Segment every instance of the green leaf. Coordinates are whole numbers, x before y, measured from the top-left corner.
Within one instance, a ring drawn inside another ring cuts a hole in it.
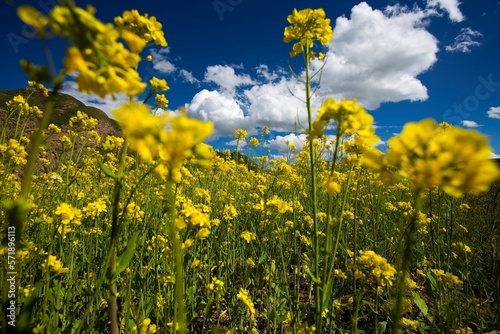
[[[379,322],[378,324],[377,333],[384,333],[386,329],[387,325],[387,322],[385,321],[383,322]]]
[[[137,239],[139,234],[138,230],[132,237],[129,241],[125,249],[122,254],[120,254],[117,260],[117,263],[115,271],[113,275],[113,278],[117,277],[117,276],[127,268],[133,256],[136,247]]]
[[[420,296],[419,293],[415,292],[413,292],[413,301],[415,304],[420,310],[424,316],[427,316],[428,312],[428,307],[425,302]]]
[[[421,298],[419,293],[415,292],[413,292],[412,297],[413,295],[413,300],[414,304],[418,307],[424,316],[431,322],[433,321],[433,317],[428,313],[428,307],[423,299]]]
[[[99,165],[101,169],[104,173],[106,175],[116,180],[117,178],[118,180],[118,176],[112,172],[109,168],[105,166],[103,162],[100,160],[98,160]]]
[[[428,271],[427,275],[426,275],[430,283],[431,290],[434,292],[435,291],[438,289],[438,284],[436,280],[433,275],[429,272]]]
[[[319,284],[320,284],[320,279],[319,279],[312,273],[308,267],[305,267],[304,270],[309,276],[314,283]]]

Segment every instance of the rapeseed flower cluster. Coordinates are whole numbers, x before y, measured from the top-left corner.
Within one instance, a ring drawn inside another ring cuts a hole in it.
[[[437,280],[445,285],[461,285],[464,283],[457,276],[451,273],[445,271],[441,269],[431,269],[431,271],[434,276]]]
[[[406,318],[402,318],[401,321],[401,325],[411,331],[415,331],[417,330],[418,322],[417,320],[413,320]]]
[[[377,285],[385,286],[386,284],[391,285],[395,279],[395,276],[397,272],[395,268],[383,257],[370,250],[365,251],[361,250],[359,252],[359,256],[357,259],[358,263],[364,266],[365,270],[367,270],[377,281]]]
[[[81,223],[82,213],[80,209],[75,208],[69,204],[65,203],[61,203],[56,209],[53,213],[57,216],[60,216],[62,224],[66,225],[70,223],[70,222],[76,225],[80,225]]]
[[[256,234],[252,232],[246,231],[245,231],[241,233],[240,237],[246,241],[247,243],[251,243],[252,241],[256,240]]]
[[[41,265],[42,269],[44,272],[49,269],[52,272],[56,274],[64,274],[68,272],[69,270],[68,268],[64,268],[62,262],[58,260],[57,260],[56,256],[51,255],[50,254]]]
[[[390,168],[396,168],[398,175],[408,179],[415,190],[425,188],[440,187],[451,196],[460,197],[466,192],[477,194],[488,190],[491,183],[500,176],[500,172],[495,163],[489,160],[490,149],[484,136],[475,131],[448,126],[444,127],[436,125],[435,121],[431,119],[426,119],[420,122],[412,122],[405,125],[400,135],[392,138],[388,142],[389,148],[384,158],[380,152],[371,151],[367,153],[364,159],[365,165],[379,171],[382,175],[387,174]],[[388,177],[383,177],[384,181],[388,181]]]
[[[147,318],[143,320],[139,326],[134,326],[132,329],[132,334],[153,334],[157,332],[157,327],[155,324],[151,324],[151,319]]]
[[[266,202],[266,206],[270,213],[274,213],[283,214],[287,212],[291,212],[293,211],[292,204],[289,202],[285,201],[277,196],[278,195],[274,195]]]
[[[137,71],[138,64],[141,59],[139,55],[148,41],[153,40],[157,45],[166,46],[167,44],[161,30],[161,25],[154,17],[142,16],[136,11],[125,11],[123,16],[115,19],[117,27],[110,23],[103,23],[94,16],[96,10],[90,6],[85,9],[78,7],[69,2],[64,5],[55,6],[46,17],[30,6],[21,6],[18,10],[19,17],[26,23],[33,26],[41,37],[53,35],[72,39],[73,46],[67,48],[64,63],[66,73],[78,72],[76,80],[79,90],[85,93],[93,92],[101,97],[122,92],[130,96],[140,95],[146,86],[142,81]],[[126,43],[128,49],[123,45],[122,40]]]
[[[43,97],[48,97],[48,89],[41,83],[34,81],[30,80],[29,82],[28,80],[28,87],[35,90]]]
[[[28,111],[30,106],[29,105],[25,98],[21,95],[17,95],[12,98],[12,100],[7,101],[6,104],[7,108],[12,111],[16,110],[22,115],[24,115]]]
[[[102,143],[102,147],[105,152],[112,152],[112,151],[121,149],[124,143],[124,139],[120,137],[118,137],[111,135],[107,135],[104,143]]]
[[[165,96],[164,94],[157,94],[155,97],[155,105],[159,108],[166,109],[168,106],[169,101],[168,100]]]
[[[147,14],[142,15],[136,10],[127,11],[127,10],[123,12],[122,17],[115,17],[114,21],[117,27],[121,30],[131,32],[142,39],[146,43],[151,41],[155,44],[164,47],[168,46],[162,30],[162,24],[157,21],[156,17],[152,16],[151,17]]]
[[[212,282],[207,285],[207,289],[212,292],[216,295],[216,297],[220,298],[223,292],[224,286],[224,282],[215,277],[213,277]]]
[[[238,295],[237,293],[237,298],[242,301],[242,303],[246,306],[247,312],[247,314],[249,314],[251,321],[255,323],[256,322],[255,315],[256,313],[253,302],[248,291],[249,290],[243,289],[245,288],[240,288]]]
[[[357,103],[355,99],[351,100],[344,100],[338,101],[329,97],[323,103],[313,124],[313,129],[311,135],[315,138],[321,138],[325,128],[332,119],[337,123],[337,130],[339,137],[345,134],[357,134],[358,147],[372,147],[379,138],[374,135],[375,131],[372,125],[374,118],[361,105]]]
[[[462,242],[454,242],[453,241],[452,246],[466,253],[471,253],[472,251],[470,247],[464,243]]]
[[[86,217],[94,218],[98,216],[99,214],[103,212],[107,212],[107,206],[106,202],[102,199],[98,199],[98,200],[94,202],[88,203],[86,207],[83,208],[83,213],[84,213]]]
[[[307,57],[314,60],[317,54],[312,49],[314,46],[315,41],[319,41],[323,46],[329,44],[330,40],[333,36],[333,32],[330,19],[327,19],[323,9],[312,9],[308,8],[299,11],[296,9],[293,10],[292,14],[288,16],[287,21],[292,25],[286,27],[284,31],[284,42],[288,43],[295,40],[299,40],[293,46],[290,56],[294,57],[299,54],[304,52],[305,47],[308,52]],[[320,53],[319,57],[321,61],[325,55]]]
[[[27,163],[26,159],[28,155],[26,151],[24,146],[20,144],[20,142],[15,139],[9,139],[8,145],[4,144],[0,144],[0,154],[6,154],[8,158],[15,164],[13,165],[23,166]]]
[[[69,125],[71,129],[75,127],[82,130],[87,131],[89,131],[95,129],[98,123],[98,120],[94,118],[89,116],[85,113],[83,113],[79,110],[78,110],[76,115],[71,117],[69,121]]]
[[[234,132],[233,139],[235,139],[239,141],[245,141],[247,136],[247,131],[243,129],[236,129]]]
[[[113,114],[123,130],[123,133],[131,148],[137,151],[140,157],[144,162],[151,163],[158,157],[160,162],[154,173],[161,179],[169,178],[180,183],[180,170],[184,161],[189,158],[197,157],[201,165],[211,158],[212,154],[207,146],[200,145],[202,141],[210,135],[213,129],[213,123],[204,122],[186,117],[185,111],[181,111],[181,116],[172,116],[165,114],[158,116],[152,115],[146,105],[136,102],[128,102],[114,110]]]

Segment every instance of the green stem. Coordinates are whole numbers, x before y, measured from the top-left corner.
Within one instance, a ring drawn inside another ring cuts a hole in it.
[[[127,151],[127,143],[126,138],[121,153],[118,172],[118,176],[115,181],[112,217],[111,234],[110,247],[109,245],[110,253],[110,258],[108,270],[108,278],[110,281],[109,293],[110,291],[110,300],[109,307],[111,327],[111,334],[118,334],[117,298],[117,289],[116,284],[114,281],[114,273],[116,269],[116,244],[118,240],[120,225],[119,206],[121,195],[123,174],[125,167]]]
[[[175,194],[173,190],[174,185],[172,181],[168,181],[167,188],[169,201],[168,208],[167,222],[169,239],[171,240],[174,260],[175,281],[174,286],[174,316],[172,329],[172,333],[177,333],[184,334],[186,329],[185,322],[185,310],[184,289],[183,254],[179,237],[176,230],[175,221],[176,217],[175,202]],[[179,329],[177,332],[177,326]]]
[[[353,265],[356,269],[357,250],[358,224],[356,221],[357,215],[357,203],[359,187],[359,179],[356,185],[355,197],[354,222],[354,237],[353,254],[354,252],[353,261]],[[356,279],[353,279],[353,287],[354,303],[355,307],[352,322],[353,320],[352,333],[358,333],[358,317],[359,311],[360,297],[357,290]]]
[[[328,193],[326,219],[327,224],[326,229],[326,246],[325,263],[329,263],[332,250],[332,240],[331,236],[332,232],[332,227],[330,221],[333,214],[332,209],[333,211],[333,196]],[[334,152],[333,159],[330,171],[330,177],[333,176],[336,168],[336,162],[338,154],[339,142],[341,135],[339,129],[337,129],[336,140]],[[325,270],[323,274],[323,281],[326,283],[328,270]]]
[[[398,261],[400,264],[399,273],[396,287],[397,287],[396,303],[393,309],[393,333],[398,333],[400,326],[400,320],[402,316],[402,312],[403,300],[406,293],[407,284],[406,283],[406,278],[409,273],[410,266],[413,262],[412,249],[415,243],[417,228],[417,218],[422,202],[421,194],[423,190],[417,190],[414,202],[414,211],[407,230],[406,233],[406,240],[404,243],[404,248],[400,254]]]
[[[336,255],[338,248],[341,233],[343,225],[343,214],[345,206],[347,201],[347,197],[348,191],[350,184],[352,172],[354,166],[353,164],[349,172],[347,181],[341,206],[340,214],[339,218],[338,227],[334,248],[331,256],[331,260],[328,267],[328,274],[326,282],[330,282],[333,278],[333,274],[335,265]]]
[[[319,230],[318,226],[317,211],[317,197],[315,160],[316,160],[314,148],[314,138],[310,137],[309,142],[310,167],[311,179],[311,197],[313,209],[313,225],[314,233],[313,237],[314,251],[314,274],[317,281],[315,285],[315,300],[316,322],[316,330],[321,333],[322,327],[322,322],[321,287],[324,283],[320,281],[320,272],[319,268],[320,262],[319,241],[318,234]],[[310,82],[310,64],[308,56],[309,50],[308,42],[306,39],[306,47],[303,53],[305,65],[306,106],[308,115],[308,124],[310,133],[312,133],[313,128],[310,89],[311,91]]]

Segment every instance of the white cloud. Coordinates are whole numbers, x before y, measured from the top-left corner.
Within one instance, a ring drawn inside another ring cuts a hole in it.
[[[446,51],[453,52],[462,52],[467,53],[471,52],[471,47],[482,46],[480,42],[473,40],[473,38],[483,36],[480,32],[473,30],[470,28],[462,28],[459,35],[455,37],[454,41],[452,44],[445,47]]]
[[[163,74],[167,74],[177,76],[181,78],[184,81],[192,84],[199,83],[199,79],[195,78],[191,71],[184,69],[180,68],[173,63],[169,58],[170,52],[170,48],[155,49],[151,49],[150,53],[152,57],[153,69]],[[151,71],[151,68],[149,68],[150,73],[152,76],[154,72]]]
[[[224,91],[234,96],[236,88],[240,86],[252,85],[257,83],[253,80],[252,80],[250,76],[246,74],[240,75],[236,74],[234,67],[225,65],[216,65],[212,66],[208,66],[206,70],[204,78],[206,82],[214,82]]]
[[[500,119],[500,107],[492,107],[488,110],[487,115],[489,118]]]
[[[170,48],[163,48],[158,50],[156,49],[152,49],[151,48],[150,53],[152,57],[153,68],[158,71],[162,73],[171,73],[175,71],[176,70],[176,66],[167,59],[167,57],[170,52]]]
[[[376,147],[381,146],[386,146],[387,144],[385,141],[381,140],[380,140],[374,143],[375,148]]]
[[[494,152],[490,152],[489,158],[492,159],[500,159],[500,154],[495,154]]]
[[[76,81],[65,81],[62,86],[61,93],[64,93],[70,95],[84,103],[85,105],[95,107],[103,111],[110,117],[112,117],[112,110],[122,106],[125,102],[129,101],[129,97],[122,93],[115,94],[115,98],[108,95],[104,99],[94,94],[86,94],[78,91]]]
[[[230,96],[220,93],[217,91],[209,91],[205,89],[196,94],[190,103],[186,105],[188,111],[188,115],[202,120],[214,122],[214,132],[210,139],[216,139],[222,136],[228,136],[232,135],[235,129],[242,128],[244,127],[246,122],[244,114],[241,108],[235,100]]]
[[[428,0],[427,3],[427,7],[430,8],[440,8],[448,12],[450,19],[451,20],[455,22],[461,22],[465,19],[462,13],[459,8],[459,4],[458,0]]]
[[[334,30],[335,35],[330,42],[327,62],[324,68],[321,94],[335,97],[356,98],[368,109],[377,109],[382,102],[398,102],[404,100],[426,100],[428,96],[426,87],[417,79],[418,75],[428,70],[436,61],[436,54],[438,50],[436,38],[424,28],[427,20],[433,13],[417,7],[410,9],[396,5],[387,8],[385,13],[379,10],[374,10],[367,3],[363,2],[352,8],[350,19],[343,17],[337,18]],[[322,63],[316,62],[313,69],[319,69]]]
[[[243,92],[247,100],[248,108],[248,116],[254,126],[268,126],[275,131],[288,132],[305,127],[307,127],[307,115],[305,103],[300,100],[305,98],[305,89],[304,85],[294,78],[287,79],[283,77],[280,81],[267,83],[259,85],[255,85]],[[319,108],[318,99],[314,99],[315,106]],[[290,93],[291,91],[295,96]]]
[[[267,81],[272,81],[281,78],[286,72],[285,73],[283,69],[278,69],[278,71],[270,71],[267,65],[263,64],[260,64],[256,69],[256,73],[260,76],[261,76]]]
[[[241,141],[240,139],[239,143],[236,139],[234,139],[230,141],[225,143],[226,146],[236,146],[237,143],[238,145],[238,149],[240,149],[247,146],[247,142],[245,141]]]
[[[461,122],[462,126],[463,126],[467,128],[477,128],[483,125],[481,125],[474,121],[468,120],[464,120]]]
[[[155,62],[153,68],[156,70],[162,73],[171,73],[175,71],[176,69],[175,65],[170,62],[171,61],[165,60]]]
[[[197,83],[200,81],[194,77],[192,73],[193,72],[188,71],[184,69],[181,69],[179,72],[180,76],[186,81],[190,83]]]
[[[285,154],[288,150],[288,145],[284,142],[288,141],[290,144],[294,144],[298,149],[293,153],[299,153],[303,146],[306,141],[307,134],[300,134],[298,135],[294,133],[290,133],[283,136],[279,135],[275,138],[270,140],[266,142],[264,146],[270,148],[271,150],[275,150],[280,154]]]

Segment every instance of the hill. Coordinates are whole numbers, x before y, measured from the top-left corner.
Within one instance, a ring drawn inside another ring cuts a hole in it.
[[[83,102],[67,94],[62,93],[58,93],[55,102],[54,110],[51,117],[50,122],[60,127],[64,128],[68,123],[70,118],[77,114],[77,110],[83,112],[99,121],[98,127],[96,130],[103,139],[107,134],[116,135],[120,135],[121,131],[119,126],[116,121],[108,117],[104,111],[94,107],[85,105]],[[23,89],[5,90],[0,90],[0,120],[5,121],[6,117],[6,102],[18,95],[21,95],[26,98],[30,92],[28,89],[22,88]],[[36,105],[42,110],[44,109],[46,98],[34,92],[29,101],[30,105]],[[37,126],[38,120],[34,120],[28,125],[28,129]]]

